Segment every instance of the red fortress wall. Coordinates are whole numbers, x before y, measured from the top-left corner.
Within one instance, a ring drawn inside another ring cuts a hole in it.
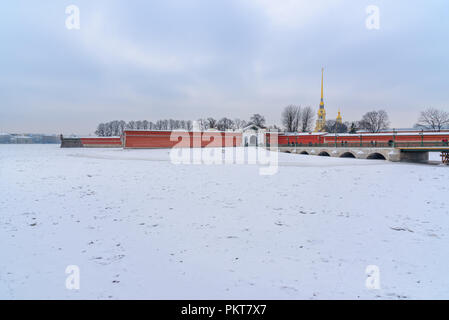
[[[361,143],[359,142],[368,143],[372,142],[381,143],[402,142],[447,142],[449,138],[449,132],[408,132],[406,133],[379,133],[375,134],[371,133],[355,134],[327,134],[324,138],[324,143]]]
[[[125,130],[123,136],[124,148],[164,148],[183,147],[187,148],[192,147],[234,147],[241,146],[242,142],[242,132],[236,132],[211,131],[201,132],[174,131],[138,130]]]
[[[101,137],[97,138],[80,138],[83,147],[122,147],[122,142],[120,137]]]
[[[185,131],[135,130],[125,130],[122,137],[70,138],[65,138],[61,137],[61,147],[95,147],[99,148],[110,147],[139,148],[164,148],[183,147],[187,148],[222,147],[235,147],[242,146],[242,132],[222,131],[191,132]],[[341,134],[315,133],[278,133],[270,132],[266,133],[265,140],[269,145],[297,145],[308,146],[324,144],[332,145],[336,143],[344,145],[379,144],[387,146],[393,146],[392,142],[399,143],[443,144],[447,146],[449,138],[449,132],[427,132],[411,131],[407,132],[360,133],[352,134],[345,133]]]
[[[272,140],[277,138],[278,145],[290,145],[295,144],[300,145],[319,144],[324,143],[324,133],[267,133],[266,136],[267,143],[271,144],[276,143]]]
[[[60,140],[61,138],[61,148],[81,148],[85,147],[90,148],[88,147],[95,148],[109,148],[111,147],[118,148],[122,147],[122,141],[120,137],[101,137],[89,138],[91,137],[86,138],[72,137],[66,138],[61,135]]]
[[[297,145],[308,146],[324,144],[334,145],[335,143],[342,144],[356,145],[374,143],[378,143],[387,146],[392,146],[392,142],[399,143],[433,143],[438,144],[447,143],[449,139],[449,132],[427,132],[411,131],[409,132],[398,132],[394,133],[390,132],[372,133],[357,133],[353,134],[345,133],[340,134],[318,133],[281,133],[277,134],[278,142],[279,145]],[[271,133],[267,133],[267,142],[271,144],[275,134]]]

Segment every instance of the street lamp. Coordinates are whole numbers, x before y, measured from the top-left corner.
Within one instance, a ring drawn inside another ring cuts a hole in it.
[[[396,133],[396,131],[394,127],[393,129],[393,149],[395,147]]]

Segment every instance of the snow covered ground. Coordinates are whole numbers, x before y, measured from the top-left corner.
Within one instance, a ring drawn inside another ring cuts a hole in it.
[[[175,165],[169,162],[169,150],[73,149],[62,149],[53,145],[0,145],[0,299],[50,298],[65,299],[204,299],[388,299],[449,298],[449,167],[398,163],[375,160],[341,159],[279,153],[279,172],[273,175],[260,175],[257,165]],[[66,289],[66,268],[74,264],[80,269],[80,290]],[[380,289],[368,289],[366,269],[370,264],[379,267]]]

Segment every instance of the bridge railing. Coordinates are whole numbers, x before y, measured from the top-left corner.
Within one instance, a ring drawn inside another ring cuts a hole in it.
[[[404,147],[445,147],[449,146],[449,142],[430,142],[424,141],[426,142],[399,142],[395,143],[395,147],[399,147],[397,148]]]
[[[449,146],[449,142],[426,141],[404,142],[376,142],[356,142],[346,143],[342,142],[332,143],[297,143],[293,142],[288,144],[279,144],[278,147],[315,147],[338,148],[395,148],[418,147],[436,147]]]

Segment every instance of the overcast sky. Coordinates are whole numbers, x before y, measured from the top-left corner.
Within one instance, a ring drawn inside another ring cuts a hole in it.
[[[340,107],[344,121],[357,120],[367,111],[383,108],[388,111],[393,127],[410,127],[415,123],[421,109],[431,106],[449,111],[449,1],[371,0],[336,1],[264,0],[199,0],[129,1],[121,0],[25,1],[2,1],[0,25],[1,48],[0,91],[0,132],[92,133],[98,123],[116,119],[154,121],[161,118],[187,119],[194,120],[201,117],[236,117],[247,119],[254,113],[264,114],[269,124],[279,123],[282,110],[288,103],[319,108],[321,67],[325,68],[325,105],[329,119],[335,117]],[[66,7],[72,4],[80,8],[80,30],[66,29]],[[377,5],[380,10],[380,29],[366,29],[367,5]]]

